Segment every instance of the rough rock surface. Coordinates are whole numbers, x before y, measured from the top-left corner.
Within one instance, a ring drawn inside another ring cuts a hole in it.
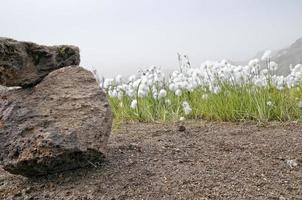
[[[0,38],[0,85],[9,86],[19,86],[26,87],[34,85],[41,81],[46,75],[55,70],[64,67],[72,65],[79,65],[80,61],[79,48],[74,46],[60,45],[62,46],[44,46],[29,42],[20,42],[12,39],[4,38]]]
[[[52,72],[42,80],[39,84],[32,88],[4,91],[0,92],[0,164],[2,164],[4,169],[11,173],[27,176],[33,176],[46,174],[85,166],[102,159],[106,150],[107,143],[111,129],[112,123],[112,116],[110,107],[105,94],[98,86],[94,78],[92,73],[80,67],[74,66],[70,66]]]

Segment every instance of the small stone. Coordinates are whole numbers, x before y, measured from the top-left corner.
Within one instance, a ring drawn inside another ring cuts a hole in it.
[[[178,127],[178,131],[183,132],[187,129],[186,128],[184,125],[179,125]]]
[[[297,161],[295,160],[286,160],[286,164],[291,168],[297,167],[298,165]]]

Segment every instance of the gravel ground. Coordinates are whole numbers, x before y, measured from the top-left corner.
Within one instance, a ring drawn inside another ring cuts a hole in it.
[[[229,123],[187,122],[183,127],[178,124],[132,123],[123,125],[118,129],[114,130],[109,141],[109,148],[106,160],[101,163],[91,163],[91,167],[32,179],[11,175],[0,169],[0,199],[90,199],[94,200],[103,199],[154,199],[158,200],[167,199],[272,199],[280,200],[291,199],[302,199],[302,124],[288,123],[272,123],[266,124],[244,123]]]

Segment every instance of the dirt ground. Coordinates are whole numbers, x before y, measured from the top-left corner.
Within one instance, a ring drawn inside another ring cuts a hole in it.
[[[91,163],[91,167],[33,179],[10,175],[0,169],[0,199],[94,199],[114,200],[123,199],[154,199],[158,200],[169,199],[272,199],[280,200],[291,199],[302,199],[302,124],[288,123],[290,124],[273,123],[260,125],[255,123],[220,123],[198,122],[186,122],[186,131],[180,131],[177,124],[168,125],[136,123],[123,125],[118,129],[114,130],[109,143],[109,150],[106,160],[102,163]],[[298,165],[286,162],[295,158]]]

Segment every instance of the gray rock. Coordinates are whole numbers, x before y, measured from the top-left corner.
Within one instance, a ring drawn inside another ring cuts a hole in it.
[[[92,73],[78,66],[70,66],[52,72],[47,76],[37,85],[32,88],[10,90],[0,93],[0,164],[2,164],[4,169],[11,173],[27,176],[34,176],[47,174],[71,169],[85,166],[100,160],[104,157],[106,151],[107,143],[111,131],[112,121],[112,116],[110,107],[105,94],[99,87],[94,78]]]
[[[20,42],[12,39],[4,38],[0,38],[0,85],[9,86],[20,86],[25,87],[32,86],[36,84],[42,80],[46,75],[55,70],[66,66],[75,65],[79,65],[80,61],[79,48],[74,46],[68,46],[64,45],[60,46],[48,46],[38,45],[34,43],[28,42]]]

